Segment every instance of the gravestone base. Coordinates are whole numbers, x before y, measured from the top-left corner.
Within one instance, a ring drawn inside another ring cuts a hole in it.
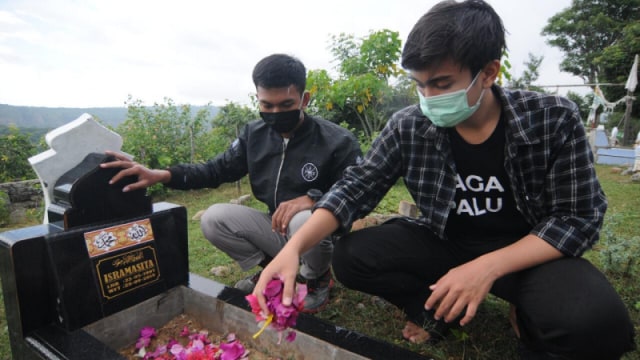
[[[240,307],[228,303],[192,287],[179,286],[163,294],[140,303],[130,308],[103,319],[84,328],[85,331],[115,351],[131,345],[138,339],[140,329],[147,326],[159,328],[181,314],[187,314],[197,319],[204,326],[211,331],[224,334],[235,333],[237,339],[248,348],[259,349],[275,358],[290,359],[368,359],[366,357],[336,346],[328,342],[299,331],[294,342],[283,341],[278,345],[278,333],[268,329],[255,339],[251,336],[259,330],[253,314]],[[235,292],[231,289],[227,289],[215,282],[201,278],[195,282],[205,286],[208,292],[218,290],[221,296],[225,292]],[[192,279],[198,275],[191,274]]]
[[[278,345],[278,334],[268,329],[255,340],[251,336],[259,329],[254,316],[250,311],[241,291],[191,273],[189,286],[180,285],[165,292],[72,332],[66,332],[58,326],[48,325],[33,332],[24,340],[30,350],[20,353],[19,359],[71,359],[126,360],[119,350],[134,343],[139,337],[140,329],[147,326],[159,328],[179,314],[188,314],[197,319],[210,330],[224,334],[235,333],[237,339],[249,348],[259,349],[277,358],[287,359],[324,360],[396,359],[411,360],[423,360],[427,358],[403,348],[339,327],[307,314],[299,314],[296,327],[297,337],[292,343],[283,341]]]

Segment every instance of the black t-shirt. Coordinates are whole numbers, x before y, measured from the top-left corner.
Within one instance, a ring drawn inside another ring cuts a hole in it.
[[[492,135],[484,142],[480,144],[469,144],[462,138],[454,128],[449,129],[449,136],[453,155],[457,170],[455,202],[456,206],[451,211],[448,218],[445,232],[449,239],[465,243],[478,244],[485,244],[489,242],[509,240],[514,241],[526,235],[531,228],[517,209],[508,177],[504,167],[505,129],[504,119],[501,118]]]

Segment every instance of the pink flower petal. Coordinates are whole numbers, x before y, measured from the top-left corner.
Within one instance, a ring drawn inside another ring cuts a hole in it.
[[[285,339],[289,342],[293,342],[296,338],[297,334],[295,331],[289,331]]]
[[[282,303],[282,291],[284,284],[281,279],[272,279],[268,284],[264,291],[267,308],[274,317],[269,326],[274,329],[280,332],[279,341],[282,339],[282,331],[295,326],[299,311],[303,310],[304,300],[308,290],[306,284],[297,284],[294,297],[290,306],[284,306]],[[256,321],[260,322],[267,318],[262,314],[256,297],[249,294],[246,298],[252,308],[252,312],[256,315]],[[295,333],[289,333],[288,338],[295,339]]]
[[[299,309],[301,308],[297,305],[302,305],[305,298],[308,292],[307,285],[305,284],[297,284],[296,289],[296,293],[293,299],[292,298],[292,303]]]
[[[245,348],[238,342],[231,343],[220,343],[220,347],[223,351],[223,352],[220,358],[222,360],[238,360],[243,356],[245,352]]]
[[[151,340],[151,339],[146,337],[142,337],[137,340],[135,347],[138,349],[142,348],[146,348],[149,344]]]
[[[204,348],[204,342],[200,339],[195,339],[192,343],[191,349],[198,349],[200,350]]]
[[[178,343],[176,343],[170,348],[170,352],[175,356],[177,357],[179,354],[184,352],[185,350],[183,346]]]
[[[272,279],[267,285],[267,286],[264,291],[265,298],[266,297],[273,297],[277,295],[282,291],[283,285],[282,281],[277,279]]]
[[[179,344],[176,340],[172,339],[171,338],[167,344],[167,349],[171,349],[173,346],[174,345]]]
[[[148,338],[154,337],[156,336],[156,332],[155,328],[151,327],[143,327],[141,330],[140,335],[141,337]]]
[[[255,295],[251,294],[246,296],[245,297],[245,298],[248,302],[251,308],[252,312],[256,317],[256,321],[261,321],[265,319],[264,315],[263,317],[262,315],[260,306],[257,299]]]
[[[189,336],[190,334],[189,328],[186,326],[184,326],[182,332],[181,330],[180,336],[185,337]]]

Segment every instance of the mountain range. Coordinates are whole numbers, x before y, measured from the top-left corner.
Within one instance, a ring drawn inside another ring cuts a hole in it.
[[[12,125],[22,128],[53,129],[70,122],[76,119],[84,113],[88,113],[104,124],[115,128],[121,123],[125,121],[127,114],[127,107],[106,107],[84,108],[60,108],[40,107],[16,106],[5,104],[0,104],[0,127]],[[209,106],[209,113],[213,116],[217,113],[218,108],[214,106]],[[192,113],[194,114],[205,106],[191,106]]]

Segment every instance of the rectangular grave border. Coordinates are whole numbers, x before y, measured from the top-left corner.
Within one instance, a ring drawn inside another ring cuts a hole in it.
[[[0,233],[0,271],[10,340],[14,359],[125,359],[117,351],[125,342],[134,343],[142,326],[160,327],[175,316],[184,311],[206,321],[203,326],[218,325],[210,330],[224,333],[235,332],[240,341],[250,343],[252,334],[257,331],[257,324],[243,293],[238,290],[190,272],[184,266],[177,267],[185,272],[177,277],[179,284],[117,310],[104,312],[103,316],[79,328],[70,328],[60,323],[55,301],[56,289],[50,286],[55,281],[51,271],[49,252],[46,241],[65,232],[61,228],[51,224],[42,224],[31,227]],[[303,353],[306,359],[358,359],[362,358],[383,359],[428,359],[416,352],[340,327],[309,314],[300,314],[296,327],[298,338],[292,344],[282,344]],[[177,232],[180,244],[187,239],[181,235],[186,229],[184,207],[169,203],[154,204],[154,219],[164,216],[174,217],[180,226],[167,231]],[[266,344],[276,344],[277,332],[267,330],[258,339]],[[109,319],[117,319],[114,325],[106,325]],[[130,315],[136,311],[143,311],[139,317]]]

